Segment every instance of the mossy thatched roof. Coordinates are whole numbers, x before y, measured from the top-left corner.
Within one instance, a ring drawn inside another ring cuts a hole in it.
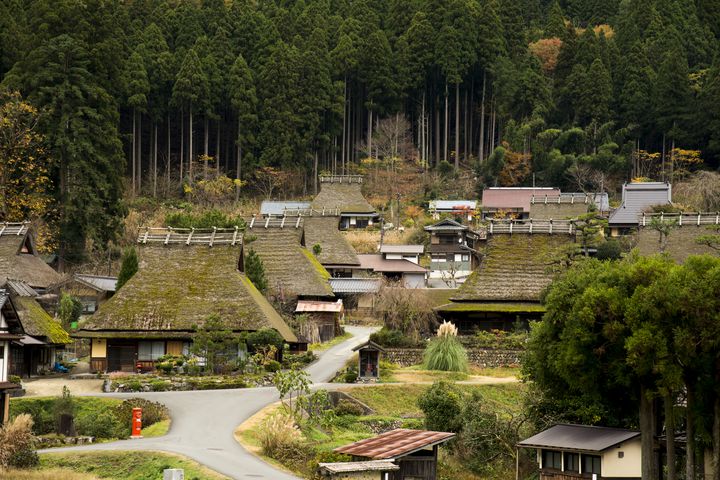
[[[339,217],[307,217],[303,219],[304,223],[305,244],[308,249],[312,249],[315,244],[319,244],[321,248],[321,253],[316,257],[322,265],[360,265],[356,252],[344,236],[338,229]]]
[[[11,299],[26,334],[35,337],[44,337],[45,341],[50,344],[66,344],[71,342],[70,336],[63,328],[60,322],[51,317],[34,298],[30,297],[16,295],[12,295]]]
[[[287,342],[297,342],[297,337],[266,299],[238,269],[241,250],[239,246],[167,245],[148,244],[139,248],[139,271],[80,328],[76,336],[97,336],[100,331],[107,337],[140,337],[145,332],[151,337],[157,337],[158,332],[166,332],[168,338],[193,330],[194,326],[202,326],[210,315],[217,315],[227,329],[234,331],[252,331],[268,327],[276,329]]]
[[[437,307],[435,310],[439,312],[491,312],[514,313],[544,313],[546,308],[536,303],[493,303],[471,302],[458,302],[456,303],[451,303]]]
[[[246,231],[246,239],[252,237],[253,241],[244,245],[245,251],[252,249],[260,256],[264,266],[269,290],[276,291],[281,287],[285,296],[333,297],[333,292],[328,282],[329,276],[327,271],[310,252],[301,245],[302,229],[291,227],[282,228],[274,227],[265,228],[261,225]]]
[[[480,265],[468,278],[452,297],[452,301],[477,302],[538,302],[542,291],[551,283],[553,276],[552,267],[555,260],[565,246],[574,241],[574,236],[559,234],[494,234],[488,238],[484,257]]]
[[[61,276],[41,259],[36,254],[31,234],[26,228],[23,234],[0,234],[0,284],[9,279],[20,280],[35,288],[45,289],[61,280]],[[24,249],[28,253],[23,253]]]
[[[321,184],[321,190],[312,202],[312,208],[317,210],[328,209],[339,209],[341,213],[355,213],[366,214],[375,213],[375,209],[369,204],[362,194],[360,183],[342,183],[329,182]]]

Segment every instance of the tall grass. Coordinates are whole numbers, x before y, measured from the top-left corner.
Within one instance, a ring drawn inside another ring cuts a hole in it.
[[[468,372],[468,365],[467,352],[460,342],[457,337],[457,329],[452,323],[444,322],[439,328],[436,337],[429,342],[424,353],[424,367],[430,370],[434,370],[456,372]]]

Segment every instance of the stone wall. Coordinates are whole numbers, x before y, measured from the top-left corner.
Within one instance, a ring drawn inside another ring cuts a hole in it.
[[[676,261],[683,262],[691,255],[708,254],[717,255],[718,252],[704,245],[696,244],[695,239],[699,236],[718,233],[704,225],[699,226],[695,225],[683,225],[683,226],[672,229],[668,237],[665,252]],[[651,255],[660,252],[660,234],[656,230],[647,227],[639,229],[637,245],[640,253],[643,255]]]
[[[496,367],[515,366],[520,364],[524,351],[522,350],[508,350],[471,348],[467,350],[469,363],[481,367],[487,367],[492,368]],[[388,348],[381,358],[386,361],[397,364],[404,367],[423,363],[423,349],[412,349]]]

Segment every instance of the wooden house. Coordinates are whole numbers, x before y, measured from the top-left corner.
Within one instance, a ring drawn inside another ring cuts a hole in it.
[[[451,297],[451,303],[440,306],[436,310],[443,319],[453,322],[462,333],[470,333],[476,330],[511,330],[518,324],[527,326],[529,321],[541,319],[544,309],[540,302],[540,294],[552,281],[557,271],[559,259],[565,249],[576,240],[569,223],[555,225],[553,233],[549,233],[547,224],[544,229],[536,225],[535,233],[528,233],[526,224],[519,223],[515,226],[517,233],[507,233],[509,224],[496,225],[493,233],[488,233],[487,240],[482,248],[482,262]],[[525,229],[525,233],[520,233],[521,228]]]
[[[455,437],[455,433],[404,429],[395,429],[371,438],[363,440],[337,448],[333,451],[353,456],[353,461],[370,460],[374,461],[383,460],[391,460],[399,466],[399,470],[390,472],[384,477],[388,480],[437,480],[437,459],[439,446]]]
[[[138,363],[143,371],[152,369],[158,358],[166,354],[183,354],[189,351],[196,327],[202,327],[210,316],[216,316],[225,328],[236,334],[267,328],[276,329],[291,347],[298,345],[298,339],[280,315],[242,272],[241,234],[234,229],[191,230],[169,229],[144,229],[138,236],[139,271],[113,297],[103,304],[95,314],[80,326],[74,336],[91,339],[91,367],[93,371],[135,371]]]
[[[375,275],[379,275],[389,281],[397,282],[406,288],[425,288],[428,274],[428,270],[421,266],[408,260],[402,259],[395,259],[389,260],[384,258],[383,254],[361,254],[357,256],[361,265],[352,269],[354,278],[363,278]]]
[[[451,276],[453,280],[462,283],[476,266],[478,260],[475,251],[475,244],[479,238],[479,234],[465,225],[450,219],[445,219],[432,225],[425,227],[425,231],[430,233],[430,244],[428,249],[430,256],[430,268],[429,277],[442,279]]]
[[[433,200],[429,202],[428,208],[434,220],[439,220],[444,216],[451,216],[456,220],[460,222],[470,222],[475,218],[478,202],[475,200]]]
[[[25,222],[21,223],[0,223],[0,285],[9,279],[23,281],[40,294],[44,294],[49,287],[61,281],[62,277],[39,257],[35,244],[34,237],[30,223]]]
[[[424,245],[394,245],[384,244],[379,247],[379,252],[385,260],[406,260],[418,265],[420,262],[420,258],[424,253],[425,248]]]
[[[317,213],[326,217],[331,212],[335,212],[338,227],[342,230],[364,228],[371,226],[378,221],[379,215],[363,196],[361,191],[363,180],[362,175],[335,175],[333,176],[320,176],[321,189],[312,202],[311,208]]]
[[[635,182],[624,184],[622,194],[622,204],[610,214],[608,225],[610,229],[611,236],[618,236],[633,233],[637,230],[643,213],[651,207],[657,205],[666,205],[672,203],[672,189],[670,183],[658,182]]]
[[[327,301],[335,299],[328,280],[331,276],[306,245],[302,217],[284,217],[279,219],[273,218],[262,219],[254,218],[249,222],[244,237],[242,249],[244,256],[252,248],[262,260],[268,285],[268,295],[279,303],[289,304],[293,310],[298,299]]]
[[[399,471],[400,467],[393,462],[388,460],[378,460],[376,461],[344,462],[328,463],[319,463],[318,468],[321,477],[333,480],[388,480],[391,473]]]
[[[536,220],[554,220],[573,219],[585,214],[592,210],[602,215],[607,215],[610,209],[608,193],[580,193],[543,194],[536,194],[531,197],[529,218]]]
[[[345,237],[338,229],[337,218],[330,216],[314,216],[303,218],[305,243],[311,252],[317,244],[320,251],[316,256],[318,260],[333,278],[352,277],[352,270],[360,265],[357,254]]]
[[[59,283],[50,287],[49,290],[59,302],[60,294],[65,293],[71,295],[79,300],[83,306],[83,315],[92,315],[99,307],[103,303],[113,296],[116,290],[117,277],[77,273],[66,278]]]
[[[336,296],[343,300],[344,306],[346,310],[355,310],[366,313],[374,310],[377,298],[377,294],[382,286],[384,281],[380,278],[331,278],[329,282]]]
[[[340,325],[344,318],[344,308],[342,298],[335,301],[299,300],[295,309],[295,314],[306,315],[308,320],[307,324],[301,328],[304,330],[302,333],[309,343],[318,343],[331,340],[342,331]]]
[[[71,338],[57,319],[50,316],[43,308],[38,301],[38,293],[23,281],[9,280],[3,285],[9,295],[25,334],[11,345],[10,352],[12,360],[10,369],[12,374],[24,377],[28,377],[52,370],[58,358],[59,351],[64,350],[66,345],[71,343]]]
[[[19,340],[23,335],[22,326],[10,298],[10,293],[6,290],[0,289],[0,425],[4,424],[8,420],[9,414],[9,405],[10,391],[20,386],[9,381],[11,373],[10,370],[11,356],[10,351],[11,342]]]
[[[560,424],[554,426],[518,443],[518,447],[536,450],[536,456],[540,472],[540,480],[570,480],[584,478],[592,478],[593,480],[616,479],[628,480],[641,478],[641,448],[639,431],[593,426]]]
[[[531,199],[535,197],[547,195],[552,196],[557,196],[561,193],[558,188],[548,187],[492,187],[484,189],[481,202],[482,218],[484,220],[490,218],[503,218],[524,219],[530,217]]]

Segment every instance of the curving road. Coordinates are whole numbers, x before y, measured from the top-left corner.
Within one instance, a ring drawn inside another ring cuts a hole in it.
[[[233,479],[251,479],[298,480],[295,476],[280,471],[249,453],[234,440],[233,433],[236,427],[267,405],[278,400],[277,391],[272,387],[230,390],[112,394],[106,395],[122,398],[139,396],[164,403],[169,408],[172,419],[170,431],[163,437],[123,441],[75,447],[48,449],[39,452],[110,450],[140,450],[172,452],[189,457],[208,467]],[[352,353],[352,348],[366,341],[375,328],[350,326],[345,328],[354,336],[321,354],[319,360],[306,368],[315,384],[327,383],[336,371],[343,366]]]

